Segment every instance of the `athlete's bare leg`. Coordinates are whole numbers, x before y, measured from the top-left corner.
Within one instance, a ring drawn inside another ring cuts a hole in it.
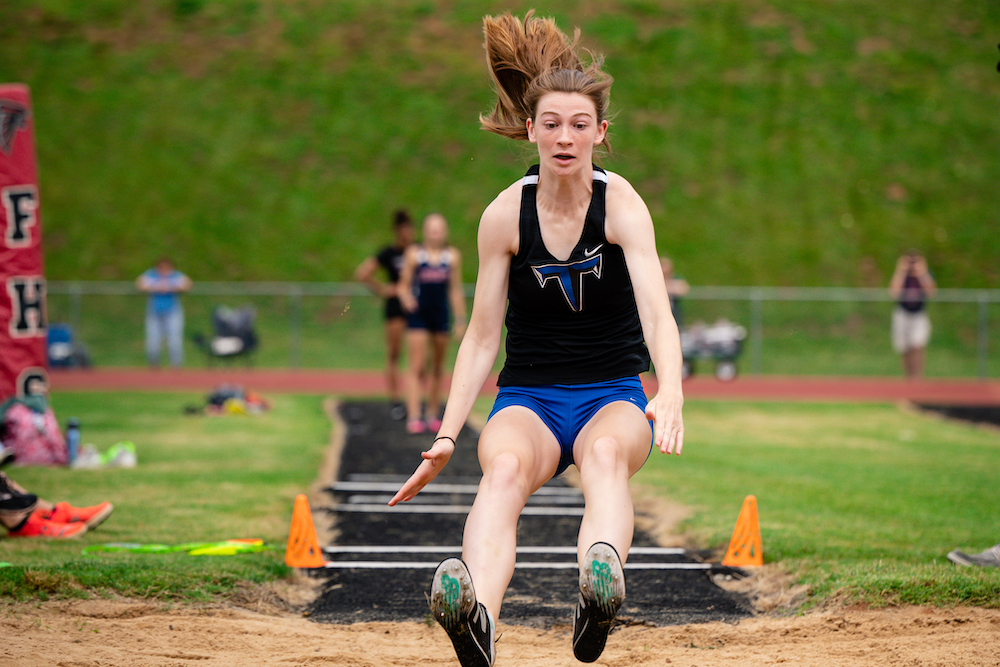
[[[442,389],[443,371],[445,358],[450,335],[446,332],[431,333],[431,366],[428,379],[427,400],[427,417],[429,422],[440,418],[440,398]]]
[[[406,376],[406,402],[407,420],[417,420],[421,418],[422,381],[429,337],[428,331],[421,329],[410,329],[406,332],[408,355],[408,364]]]
[[[463,541],[463,557],[469,568],[478,600],[484,604],[494,620],[498,619],[504,594],[513,574],[516,557],[516,531],[518,519],[528,497],[553,476],[558,465],[560,450],[555,438],[537,415],[524,407],[512,406],[503,409],[491,418],[482,432],[479,443],[479,458],[484,474],[465,526]]]
[[[606,542],[614,546],[624,564],[631,545],[634,527],[634,514],[629,480],[641,467],[650,453],[652,433],[644,414],[636,405],[621,400],[603,407],[580,432],[574,447],[574,460],[580,472],[585,502],[585,509],[578,540],[578,560],[581,566],[587,550],[596,542]]]
[[[396,317],[385,321],[384,329],[386,346],[386,379],[390,402],[395,403],[399,401],[401,393],[401,382],[399,366],[406,327],[406,318]]]
[[[903,353],[903,361],[906,378],[914,379],[923,377],[924,371],[925,348],[911,348]]]

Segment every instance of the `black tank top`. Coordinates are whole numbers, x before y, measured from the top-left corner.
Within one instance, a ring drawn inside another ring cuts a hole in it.
[[[899,306],[905,311],[913,313],[917,313],[925,309],[925,293],[920,279],[913,275],[908,273],[904,282],[899,302]]]
[[[428,251],[422,245],[416,249],[417,265],[413,279],[413,287],[418,303],[418,310],[428,316],[432,313],[439,314],[447,321],[449,314],[449,305],[448,294],[451,277],[452,265],[452,254],[449,248],[440,249],[438,264],[430,264]]]
[[[650,359],[643,337],[631,282],[621,247],[608,243],[605,236],[605,201],[607,174],[601,168],[594,167],[593,194],[581,236],[567,261],[558,261],[546,249],[541,236],[536,205],[536,195],[539,169],[537,165],[532,167],[522,181],[519,248],[511,263],[508,294],[506,360],[498,381],[498,385],[581,384],[610,380],[636,375],[649,369]]]

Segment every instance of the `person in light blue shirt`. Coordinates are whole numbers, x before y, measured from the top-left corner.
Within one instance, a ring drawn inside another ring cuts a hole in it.
[[[183,343],[184,315],[179,294],[190,290],[192,283],[188,277],[176,269],[169,258],[164,257],[157,261],[156,266],[143,273],[136,281],[139,290],[149,294],[146,311],[145,329],[146,333],[146,352],[149,365],[154,368],[159,366],[160,355],[163,342],[166,341],[170,364],[174,367],[181,367],[183,360]]]

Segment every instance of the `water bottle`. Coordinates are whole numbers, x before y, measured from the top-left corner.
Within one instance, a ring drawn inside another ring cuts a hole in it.
[[[66,438],[68,457],[68,462],[71,463],[76,459],[79,449],[81,437],[80,430],[80,423],[78,419],[74,417],[69,419],[67,423],[66,434]]]

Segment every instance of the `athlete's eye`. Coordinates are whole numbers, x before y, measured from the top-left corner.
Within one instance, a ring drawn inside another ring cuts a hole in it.
[[[547,129],[555,129],[556,125],[556,123],[551,121],[547,121],[544,125]]]

